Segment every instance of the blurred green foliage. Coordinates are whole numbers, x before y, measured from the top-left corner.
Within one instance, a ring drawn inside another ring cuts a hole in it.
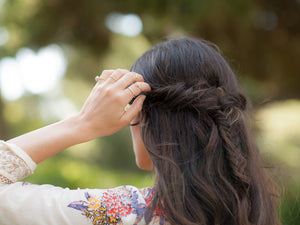
[[[21,99],[11,102],[7,101],[0,96],[0,139],[7,139],[59,120],[64,113],[61,102],[70,104],[75,110],[79,110],[94,84],[94,76],[104,69],[129,68],[135,59],[154,44],[168,38],[189,35],[210,40],[219,46],[237,74],[241,86],[254,103],[254,116],[257,128],[257,141],[265,158],[277,168],[274,172],[282,193],[280,212],[283,224],[290,225],[300,224],[300,206],[299,202],[300,180],[300,128],[300,88],[299,64],[300,52],[300,0],[283,1],[279,0],[210,0],[143,0],[78,1],[70,0],[6,0],[0,9],[0,27],[5,27],[10,34],[9,41],[0,47],[0,58],[10,56],[14,57],[20,48],[27,47],[36,50],[50,44],[58,44],[63,50],[68,62],[67,71],[60,84],[51,92],[39,95],[25,94]],[[41,184],[45,183],[72,188],[105,188],[128,184],[140,187],[153,185],[154,181],[149,178],[150,173],[138,170],[135,164],[130,135],[127,128],[112,136],[103,138],[73,147],[41,163],[33,175],[27,178],[26,181]],[[143,32],[135,37],[127,37],[110,32],[105,25],[106,16],[111,12],[134,13],[140,16],[143,22]]]
[[[73,189],[82,188],[91,188],[89,189],[98,188],[110,188],[129,184],[140,188],[149,186],[153,186],[154,182],[153,178],[149,173],[143,172],[130,171],[107,168],[99,164],[72,158],[72,157],[67,156],[61,155],[57,155],[44,162],[40,163],[34,174],[23,181],[25,181],[37,184],[50,184]]]
[[[300,216],[299,212],[300,208],[299,200],[300,186],[300,178],[299,174],[300,170],[300,128],[300,100],[290,99],[284,101],[280,101],[269,103],[260,108],[255,111],[256,124],[260,132],[258,133],[257,138],[258,145],[262,150],[264,157],[275,167],[274,176],[282,196],[281,201],[281,215],[283,224],[300,224]]]

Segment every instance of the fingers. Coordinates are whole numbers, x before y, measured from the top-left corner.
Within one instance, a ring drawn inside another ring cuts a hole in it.
[[[150,92],[151,88],[147,83],[143,82],[136,82],[125,89],[126,93],[126,102],[128,102],[133,101],[131,100],[140,94],[140,93],[145,92]]]
[[[123,69],[118,69],[116,70],[104,70],[100,76],[96,77],[97,83],[94,90],[98,91],[100,90],[105,96],[105,92],[108,90],[113,93],[113,95],[118,97],[120,103],[124,105],[123,109],[129,103],[133,102],[127,111],[122,113],[131,115],[139,108],[139,104],[142,104],[144,97],[138,96],[143,92],[148,92],[152,89],[147,83],[143,82],[144,80],[140,74]],[[141,98],[143,100],[137,100]]]
[[[139,74],[134,72],[128,72],[123,76],[121,77],[118,83],[118,84],[120,87],[125,89],[125,88],[129,87],[132,83],[137,82],[142,82],[144,81],[143,77]]]
[[[144,100],[145,100],[146,96],[145,95],[141,95],[136,98],[136,99],[126,112],[123,115],[121,119],[126,122],[130,122],[131,121],[138,115],[142,108]]]
[[[95,80],[96,78],[97,83],[104,82],[105,80],[105,83],[110,84],[116,83],[119,87],[124,89],[131,85],[132,83],[137,82],[142,82],[144,81],[143,77],[139,74],[134,72],[129,72],[128,70],[122,69],[118,69],[116,70],[105,70],[102,72],[100,76],[96,76]]]
[[[102,82],[106,80],[115,70],[106,70],[102,71],[102,72],[100,76],[96,76],[95,79],[97,82]]]
[[[122,69],[118,69],[114,71],[112,71],[114,72],[109,75],[111,76],[108,76],[107,81],[107,83],[111,84],[117,82],[119,83],[119,79],[129,72],[128,70]]]
[[[124,92],[121,95],[125,96],[124,101],[125,102],[127,103],[137,96],[142,92],[149,92],[151,89],[149,85],[143,82],[144,81],[143,77],[139,74],[134,72],[129,72],[128,70],[122,69],[119,69],[115,70],[104,70],[101,75],[96,77],[97,82],[96,86],[99,86],[101,84],[105,86],[108,86],[112,85],[112,86],[115,90],[116,91],[120,91]]]
[[[133,121],[133,119],[137,117],[138,113],[141,111],[143,104],[144,101],[146,97],[145,95],[138,95],[141,94],[143,92],[150,92],[151,90],[151,86],[144,82],[136,82],[127,88],[127,103],[129,99],[132,103],[133,102],[129,107],[123,115],[124,119],[127,121]]]
[[[96,76],[96,78],[95,78],[98,83],[106,82],[107,83],[113,83],[117,81],[123,76],[130,71],[123,69],[118,69],[116,70],[104,70],[101,74],[100,76]]]

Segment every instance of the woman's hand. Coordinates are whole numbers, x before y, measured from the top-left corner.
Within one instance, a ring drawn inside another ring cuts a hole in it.
[[[136,73],[125,70],[119,69],[117,70],[107,70],[103,71],[90,95],[87,99],[79,114],[77,115],[85,133],[85,137],[87,141],[98,137],[110,135],[123,128],[129,124],[137,115],[141,110],[145,95],[138,95],[142,92],[150,92],[150,86],[146,83],[144,81],[142,76]],[[129,108],[125,112],[125,108],[130,101],[136,96],[138,96]]]
[[[145,96],[143,95],[136,98],[134,102],[126,112],[125,107],[131,100],[142,92],[146,92],[150,91],[150,86],[143,82],[143,78],[141,75],[124,70],[119,69],[117,70],[105,70],[98,79],[96,84],[81,110],[78,114],[64,120],[25,134],[8,141],[17,145],[30,155],[33,160],[38,163],[63,150],[71,146],[100,137],[112,134],[117,131],[128,125],[132,119],[136,116],[141,109]]]

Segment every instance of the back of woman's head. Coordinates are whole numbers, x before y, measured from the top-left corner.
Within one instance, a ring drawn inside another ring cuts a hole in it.
[[[152,89],[145,100],[141,116],[141,125],[142,139],[153,161],[156,173],[156,189],[148,215],[152,215],[155,208],[160,210],[171,224],[184,225],[200,224],[205,225],[246,225],[250,224],[265,225],[274,225],[279,224],[272,195],[274,190],[272,182],[265,173],[258,150],[251,139],[245,121],[244,115],[249,103],[246,98],[240,91],[234,74],[215,46],[206,42],[189,38],[182,38],[169,41],[155,46],[139,58],[132,67],[131,70],[141,74]]]

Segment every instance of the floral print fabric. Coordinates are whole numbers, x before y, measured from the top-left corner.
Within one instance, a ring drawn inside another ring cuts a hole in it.
[[[80,213],[91,221],[93,225],[123,225],[125,221],[134,221],[130,224],[140,224],[141,221],[143,225],[146,214],[146,210],[150,203],[153,195],[154,188],[137,189],[133,187],[129,186],[124,186],[117,188],[113,189],[109,189],[103,193],[99,196],[92,195],[88,192],[85,192],[85,200],[81,200],[72,202],[67,206],[69,207],[82,212]],[[166,224],[164,217],[156,211],[151,224],[158,224],[162,225]]]

